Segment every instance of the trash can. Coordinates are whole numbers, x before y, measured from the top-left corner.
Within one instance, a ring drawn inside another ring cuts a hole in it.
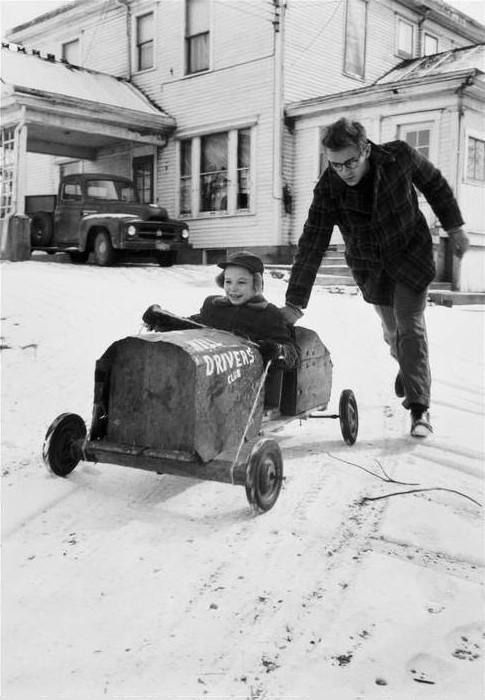
[[[1,258],[12,261],[21,261],[30,259],[31,254],[30,233],[30,221],[29,217],[19,214],[14,214],[7,218],[1,222],[2,227]]]

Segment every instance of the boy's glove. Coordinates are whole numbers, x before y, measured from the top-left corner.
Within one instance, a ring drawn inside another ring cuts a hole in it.
[[[164,332],[178,330],[186,330],[204,328],[205,326],[189,318],[180,317],[168,311],[163,309],[159,305],[156,304],[149,306],[142,316],[142,320],[149,330],[153,330],[159,332]]]
[[[143,322],[149,330],[155,330],[159,327],[160,321],[160,314],[162,310],[160,306],[155,304],[147,308],[142,317]]]
[[[261,354],[263,358],[265,364],[271,359],[273,366],[284,366],[280,363],[284,362],[285,357],[284,352],[284,346],[278,343],[270,341],[265,341],[258,343]]]
[[[287,302],[285,306],[280,309],[282,315],[287,324],[293,325],[303,316],[303,312],[301,308],[297,306]]]
[[[297,364],[298,358],[298,354],[295,348],[290,344],[282,344],[272,341],[260,341],[258,345],[265,364],[271,360],[273,367],[278,368],[291,369]]]

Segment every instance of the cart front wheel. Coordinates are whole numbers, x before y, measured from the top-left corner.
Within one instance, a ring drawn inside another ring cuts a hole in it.
[[[272,508],[278,498],[281,489],[283,477],[283,462],[280,447],[274,439],[265,438],[257,442],[253,448],[249,457],[246,481],[246,492],[249,503],[258,511],[266,511]]]
[[[76,467],[82,457],[82,445],[87,433],[85,423],[79,415],[71,413],[65,413],[58,416],[50,426],[46,434],[42,452],[43,460],[49,471],[59,476],[65,477]]]
[[[349,445],[353,445],[357,439],[359,422],[357,404],[355,396],[352,390],[346,389],[340,394],[339,409],[339,415],[341,431],[345,443]]]

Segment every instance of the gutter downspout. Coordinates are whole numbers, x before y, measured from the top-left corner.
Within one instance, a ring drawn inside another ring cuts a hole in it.
[[[464,148],[462,131],[465,111],[463,106],[465,89],[474,83],[475,71],[472,71],[463,81],[454,93],[457,95],[457,150],[455,180],[455,197],[460,207],[461,189],[461,185],[464,161]],[[452,289],[460,290],[460,283],[461,261],[453,256],[451,273],[452,281]]]
[[[463,160],[462,133],[463,120],[465,111],[463,104],[463,100],[465,89],[474,83],[475,71],[472,71],[463,81],[456,91],[458,97],[457,104],[457,112],[458,120],[457,127],[458,131],[457,136],[457,150],[455,195],[458,201],[459,199],[461,184],[461,179]]]
[[[274,10],[273,26],[274,30],[274,52],[273,75],[273,157],[272,178],[273,182],[272,193],[274,214],[273,219],[273,231],[274,241],[279,245],[281,236],[282,200],[282,150],[283,128],[283,53],[284,31],[285,0],[273,0]]]
[[[15,127],[14,134],[16,150],[15,165],[16,172],[13,182],[14,190],[12,193],[12,214],[25,214],[25,176],[26,140],[26,109],[23,105],[20,120]]]
[[[116,0],[119,4],[125,7],[126,15],[126,25],[127,47],[127,77],[131,82],[132,74],[132,17],[131,13],[130,0]]]
[[[418,57],[423,57],[423,25],[428,16],[430,12],[430,8],[425,8],[420,18],[417,23],[418,30],[417,35],[417,51]]]

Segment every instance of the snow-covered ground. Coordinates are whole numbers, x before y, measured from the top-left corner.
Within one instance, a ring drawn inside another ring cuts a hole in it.
[[[331,412],[336,411],[341,389],[353,388],[361,411],[359,441],[352,448],[343,444],[337,421],[294,421],[276,436],[284,454],[285,486],[273,510],[255,517],[247,504],[244,488],[82,461],[66,480],[49,475],[41,461],[41,448],[48,424],[63,411],[78,413],[90,424],[95,361],[115,339],[139,333],[141,313],[155,302],[182,315],[197,311],[205,295],[215,292],[216,267],[127,265],[119,268],[76,266],[39,254],[32,261],[2,264],[3,695],[6,700],[126,698],[214,698],[336,700],[380,699],[385,700],[477,700],[484,697],[483,674],[484,609],[480,591],[484,568],[483,508],[484,440],[484,308],[476,306],[447,308],[429,306],[427,314],[434,382],[432,412],[435,435],[422,442],[408,437],[408,416],[392,392],[396,368],[382,340],[377,315],[350,287],[339,293],[316,287],[302,324],[316,330],[330,350],[334,364]],[[282,304],[286,281],[267,276],[265,292],[270,300]],[[418,488],[431,490],[361,503],[361,499]],[[357,466],[381,474],[376,459],[393,479],[413,486],[382,481]]]

